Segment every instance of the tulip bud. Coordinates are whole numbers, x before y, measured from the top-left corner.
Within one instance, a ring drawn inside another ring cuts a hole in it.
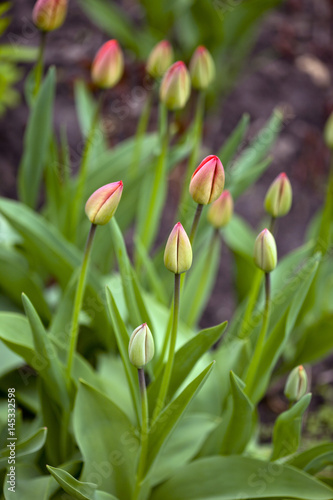
[[[167,69],[171,66],[173,59],[173,50],[171,44],[167,40],[163,40],[154,47],[149,56],[147,61],[146,68],[147,73],[153,78],[157,79],[162,78]]]
[[[100,48],[95,57],[92,66],[92,80],[98,87],[106,89],[114,87],[122,77],[124,69],[124,61],[123,54],[117,40],[111,40],[107,42]]]
[[[199,204],[205,205],[217,200],[220,196],[224,188],[225,176],[223,166],[219,158],[214,155],[208,156],[202,161],[193,174],[190,182],[189,191],[194,201]]]
[[[160,89],[160,99],[168,109],[173,110],[183,108],[188,100],[190,95],[190,77],[187,69],[185,65],[181,60],[175,63],[168,69],[163,78]]]
[[[146,365],[146,364],[150,362],[154,355],[154,342],[152,334],[146,322],[135,329],[132,334],[130,338],[129,345],[128,349],[130,362],[137,368],[139,369]]]
[[[307,390],[307,375],[305,370],[302,365],[301,365],[294,368],[290,373],[287,380],[285,387],[284,393],[287,398],[291,401],[297,401],[303,397]]]
[[[325,126],[324,133],[324,137],[327,147],[333,150],[333,112],[332,112],[327,121]]]
[[[85,212],[91,223],[98,225],[104,225],[108,223],[116,211],[122,195],[123,185],[122,181],[111,183],[100,188],[93,193],[88,200],[85,207]]]
[[[169,236],[168,240],[166,244],[164,256],[164,263],[166,268],[172,272],[176,274],[180,274],[185,272],[191,267],[192,263],[192,249],[191,244],[187,235],[181,223],[179,221],[174,227],[172,231]]]
[[[38,0],[35,5],[33,10],[32,17],[34,23],[39,30],[47,32],[52,31],[60,27],[63,23],[65,19],[67,12],[67,0]]]
[[[264,206],[267,213],[274,217],[281,217],[287,214],[290,210],[292,203],[292,190],[290,182],[286,174],[281,172],[276,178],[270,186],[267,192],[265,199]]]
[[[233,214],[233,200],[230,192],[227,190],[222,192],[221,196],[212,204],[208,212],[207,218],[210,223],[217,229],[221,228],[227,225],[231,219]]]
[[[199,46],[195,51],[192,57],[190,62],[189,67],[193,89],[194,88],[198,90],[203,90],[207,88],[213,80],[215,75],[215,64],[213,59],[209,51],[203,46]]]
[[[277,250],[275,240],[272,234],[268,229],[264,229],[258,236],[255,241],[254,252],[254,261],[257,267],[264,271],[266,274],[274,270],[277,264]]]

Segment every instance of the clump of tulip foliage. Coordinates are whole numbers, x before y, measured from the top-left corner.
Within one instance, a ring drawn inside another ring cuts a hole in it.
[[[312,398],[307,374],[312,363],[328,354],[332,346],[332,270],[333,171],[329,177],[326,201],[309,226],[303,245],[279,259],[279,239],[288,228],[288,214],[292,207],[292,182],[283,171],[273,180],[262,203],[262,223],[255,229],[237,213],[237,199],[268,169],[272,159],[268,155],[283,123],[283,112],[277,109],[262,130],[244,146],[250,120],[246,114],[218,151],[207,151],[203,138],[206,95],[215,78],[215,60],[205,47],[197,47],[188,65],[175,59],[172,45],[165,39],[152,48],[145,69],[154,84],[146,96],[136,135],[109,149],[102,126],[103,104],[110,99],[109,90],[123,78],[125,54],[116,39],[105,42],[92,62],[90,86],[77,81],[74,94],[85,145],[80,157],[68,147],[65,129],[56,137],[52,124],[57,70],[53,67],[45,71],[43,59],[48,33],[62,25],[68,8],[66,0],[37,0],[32,17],[42,36],[38,61],[31,75],[30,114],[24,138],[24,150],[18,176],[18,201],[1,198],[0,287],[7,301],[0,312],[1,388],[6,397],[1,401],[2,448],[0,459],[5,500],[12,499],[7,431],[7,393],[14,390],[16,401],[15,499],[155,500],[290,498],[306,500],[333,499],[332,479],[323,470],[333,462],[333,443],[322,443],[307,449],[301,441],[302,420]],[[231,320],[203,330],[198,327],[216,282],[223,246],[233,260],[235,309]],[[287,376],[283,404],[274,425],[269,446],[259,443],[260,418],[257,407],[273,382]],[[168,195],[168,179],[176,167],[180,173],[178,206]],[[190,102],[193,107],[193,121],[185,132],[177,131],[177,119]],[[158,101],[159,123],[156,132],[146,132],[153,106]],[[325,131],[326,145],[333,150],[331,117]],[[169,212],[170,227],[162,223],[163,209]],[[71,165],[75,162],[79,168],[73,174]],[[41,188],[45,194],[40,204]]]

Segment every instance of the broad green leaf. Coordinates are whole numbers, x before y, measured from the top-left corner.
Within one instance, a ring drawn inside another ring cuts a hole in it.
[[[170,400],[176,392],[178,388],[182,385],[186,378],[205,352],[207,352],[221,337],[227,325],[227,321],[214,327],[203,330],[182,346],[175,354],[174,362],[167,397]],[[153,411],[159,392],[162,381],[165,364],[165,362],[157,378],[148,386],[148,397],[150,410]]]
[[[316,244],[316,249],[321,252],[325,255],[331,247],[332,243],[332,231],[333,209],[333,167],[331,169],[328,181],[327,194],[321,219]]]
[[[333,489],[309,475],[292,467],[251,458],[238,456],[232,456],[224,457],[220,456],[200,459],[178,470],[173,477],[154,490],[150,500],[211,500],[224,500],[268,498],[280,498],[285,499],[290,497],[301,500],[332,500],[333,494]]]
[[[39,367],[38,372],[43,379],[50,392],[50,397],[59,403],[58,404],[66,410],[69,410],[70,402],[68,390],[68,384],[66,380],[64,367],[60,362],[55,348],[50,338],[46,332],[42,323],[36,311],[27,296],[23,294],[22,299],[25,311],[30,324],[33,337],[36,355],[38,359]]]
[[[253,263],[253,248],[256,235],[252,229],[244,219],[234,214],[231,220],[227,226],[223,230],[223,238],[228,246],[233,252],[238,254],[242,256],[250,262]]]
[[[288,460],[288,464],[299,469],[302,469],[309,474],[314,475],[326,468],[327,466],[331,466],[333,463],[333,443],[324,443],[319,445],[311,447],[311,448],[298,454],[299,455],[294,456]]]
[[[125,371],[132,397],[133,405],[139,422],[139,417],[140,413],[140,402],[139,397],[137,371],[134,366],[130,363],[128,355],[128,346],[130,337],[129,336],[125,325],[120,314],[112,294],[108,287],[106,291],[107,302],[111,320],[115,335],[120,355],[122,359]]]
[[[139,445],[133,426],[126,415],[108,398],[82,381],[79,387],[74,410],[74,431],[77,442],[84,459],[84,468],[80,479],[85,482],[95,481],[100,489],[115,495],[122,500],[131,498]]]
[[[7,347],[3,342],[0,342],[0,377],[9,372],[17,368],[18,368],[24,364],[24,360]]]
[[[248,129],[250,118],[250,116],[245,112],[237,125],[231,134],[220,149],[218,153],[218,158],[219,156],[226,170],[230,167],[230,163],[236,154],[238,150],[241,146]]]
[[[24,151],[19,172],[19,189],[20,199],[29,206],[35,208],[38,201],[40,185],[47,155],[47,151],[51,135],[52,125],[53,102],[54,98],[56,74],[54,66],[49,71],[42,85],[32,109],[24,138]]]
[[[280,414],[275,423],[273,433],[273,448],[271,460],[275,460],[295,453],[298,449],[300,441],[302,421],[303,416],[311,401],[311,394],[306,394],[292,407],[281,414]]]
[[[239,178],[235,184],[230,187],[230,191],[234,199],[236,199],[252,185],[256,182],[259,177],[265,172],[272,162],[272,157],[268,157],[261,161],[254,167],[249,171],[245,173]]]
[[[20,62],[24,62],[28,63],[34,62],[37,58],[38,53],[38,49],[34,47],[27,47],[21,45],[1,44],[0,47],[0,61]]]
[[[148,436],[148,450],[145,471],[148,472],[154,463],[167,439],[179,421],[187,407],[209,375],[215,362],[213,361],[191,382],[188,385],[175,400],[170,403],[159,415],[154,423],[153,423]]]
[[[49,466],[46,467],[50,473],[58,483],[59,483],[63,490],[74,498],[80,500],[94,500],[95,496],[95,490],[97,489],[97,485],[92,483],[86,482],[81,482],[74,478],[71,474],[61,469]]]
[[[220,454],[224,455],[235,454],[241,454],[244,450],[247,444],[250,439],[253,428],[254,406],[244,392],[244,383],[231,370],[230,375],[231,397],[232,410],[230,413],[230,418],[228,418],[228,422],[222,441],[220,450]]]
[[[41,449],[44,445],[46,439],[47,429],[45,428],[41,428],[34,434],[28,438],[23,441],[15,441],[15,453],[16,459],[33,453]],[[10,450],[8,446],[0,451],[0,468],[7,467],[8,465],[8,459],[10,452]],[[10,441],[6,441],[6,445],[10,444]]]

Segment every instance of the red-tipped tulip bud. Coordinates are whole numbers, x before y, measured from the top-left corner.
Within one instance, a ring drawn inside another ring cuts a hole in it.
[[[200,90],[205,90],[210,84],[213,80],[215,75],[215,65],[212,57],[209,51],[203,46],[199,46],[195,51],[192,57],[189,65],[189,69],[193,88]]]
[[[287,214],[290,210],[292,203],[292,188],[289,179],[285,173],[280,173],[276,178],[270,186],[267,192],[265,199],[264,206],[267,213],[274,217],[281,217]]]
[[[255,241],[254,252],[254,261],[257,267],[264,271],[266,274],[274,270],[277,264],[277,250],[276,243],[274,237],[268,229],[264,229],[258,236]]]
[[[146,322],[135,329],[132,334],[130,338],[129,345],[128,349],[130,362],[137,368],[139,369],[146,365],[146,364],[150,362],[154,355],[154,342],[152,334]]]
[[[227,225],[231,219],[233,214],[233,208],[234,206],[232,196],[228,190],[222,192],[221,196],[213,203],[209,209],[207,217],[212,226],[218,229],[223,227]]]
[[[326,123],[324,131],[324,137],[327,147],[333,150],[333,112],[332,112]]]
[[[182,61],[178,61],[171,66],[164,75],[160,89],[160,99],[169,110],[180,109],[184,107],[190,96],[190,78],[189,73],[185,65]]]
[[[34,7],[32,16],[34,24],[36,25],[38,29],[45,32],[54,30],[60,27],[64,22],[67,12],[67,0],[38,0]]]
[[[173,61],[173,50],[171,44],[167,40],[163,40],[154,47],[149,56],[147,61],[146,68],[147,73],[152,77],[156,79],[162,78],[166,71],[171,65]]]
[[[179,221],[174,227],[170,235],[166,244],[164,256],[164,263],[166,268],[172,272],[176,274],[180,274],[185,272],[190,269],[192,262],[192,249],[191,244],[187,235],[181,223]]]
[[[103,45],[99,50],[96,55],[92,65],[92,80],[98,87],[106,89],[114,87],[122,77],[124,69],[124,61],[123,54],[117,40],[110,40]]]
[[[91,223],[98,225],[104,225],[108,223],[116,211],[122,195],[123,187],[122,180],[118,182],[110,183],[100,188],[93,193],[88,200],[85,207],[85,212]]]
[[[307,390],[307,375],[305,370],[302,365],[301,365],[294,368],[290,373],[287,380],[285,387],[284,393],[287,398],[292,402],[297,401],[302,398],[305,394]]]
[[[202,161],[193,174],[190,182],[189,191],[194,201],[199,204],[205,205],[217,200],[223,191],[225,180],[225,176],[223,166],[219,158],[214,155],[208,156]]]

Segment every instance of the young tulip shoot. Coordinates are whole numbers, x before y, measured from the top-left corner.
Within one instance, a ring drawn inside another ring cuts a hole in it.
[[[210,223],[214,228],[219,229],[226,226],[230,221],[232,217],[234,204],[231,194],[228,190],[225,190],[217,200],[213,202],[209,209],[208,213],[207,218]]]
[[[98,189],[91,195],[86,204],[85,209],[86,214],[92,224],[99,225],[104,225],[108,223],[116,211],[122,195],[123,187],[122,181],[112,183],[108,184]]]
[[[190,75],[193,88],[200,90],[206,90],[213,80],[215,76],[215,65],[212,57],[209,51],[203,46],[199,46],[195,51],[191,59],[189,66]]]
[[[300,400],[305,394],[307,390],[307,375],[305,370],[302,365],[301,365],[294,368],[290,373],[287,380],[285,387],[284,393],[287,398],[292,402]]]
[[[170,111],[183,108],[186,104],[190,96],[190,90],[191,86],[189,73],[185,65],[181,60],[175,63],[168,69],[163,78],[160,89],[160,99]]]
[[[60,27],[64,22],[67,12],[67,0],[38,0],[35,5],[33,10],[32,17],[34,23],[38,29],[44,32],[52,31]]]
[[[173,61],[173,50],[171,44],[166,40],[162,40],[154,47],[149,56],[147,61],[146,68],[147,73],[154,79],[161,79],[167,70],[171,65]]]
[[[280,173],[276,178],[270,186],[267,192],[265,199],[264,205],[266,212],[275,218],[281,217],[286,215],[290,210],[292,203],[292,188],[289,179],[285,173]]]
[[[190,183],[189,190],[192,197],[195,202],[201,205],[206,205],[213,202],[219,198],[223,191],[225,180],[225,175],[223,166],[219,158],[214,155],[208,156],[202,161],[193,174]]]
[[[179,221],[174,227],[167,241],[166,248],[165,246],[164,261],[165,267],[172,272],[176,274],[180,274],[185,272],[189,270],[192,264],[192,249],[190,241],[185,230]]]
[[[254,252],[254,261],[257,267],[266,273],[269,273],[274,270],[277,264],[277,250],[276,243],[274,237],[268,229],[264,229],[258,236],[255,241]]]
[[[96,55],[92,65],[92,79],[95,84],[102,89],[106,89],[114,87],[120,80],[123,74],[124,68],[124,61],[123,54],[117,40],[113,39],[105,43],[99,50]]]
[[[152,334],[147,324],[145,323],[135,329],[132,334],[130,338],[128,350],[129,354],[129,358],[131,362],[135,367],[139,369],[143,367],[150,362],[154,355],[154,342]]]

